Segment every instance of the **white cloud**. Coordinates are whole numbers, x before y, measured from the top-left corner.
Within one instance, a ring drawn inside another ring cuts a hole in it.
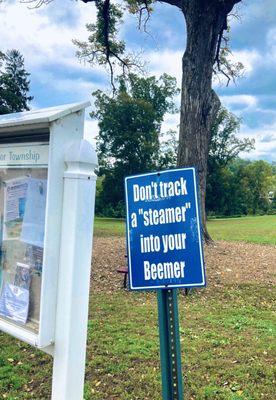
[[[46,68],[51,64],[56,66],[60,65],[67,68],[72,68],[83,69],[85,67],[79,63],[75,56],[76,49],[72,42],[73,38],[84,40],[87,38],[86,23],[94,21],[96,16],[95,7],[89,7],[89,13],[87,12],[88,6],[80,2],[77,3],[68,1],[68,4],[64,8],[64,2],[56,1],[46,6],[43,6],[39,9],[29,9],[26,4],[18,2],[11,4],[0,4],[0,16],[1,20],[0,31],[2,46],[1,50],[5,51],[12,48],[19,49],[25,57],[25,62],[27,69],[31,70],[32,74],[36,74],[42,68]],[[75,22],[71,25],[56,21],[52,18],[51,13],[59,14],[59,21],[62,21],[62,14],[65,20],[67,11],[70,6],[71,17]]]
[[[249,50],[245,49],[241,50],[233,50],[230,60],[235,63],[240,62],[243,64],[244,68],[243,74],[245,78],[249,77],[258,70],[260,70],[265,67],[269,67],[275,70],[276,54],[276,27],[275,27],[268,30],[264,43],[263,49],[257,50],[256,48]]]
[[[168,132],[169,130],[173,130],[177,132],[178,134],[180,120],[180,116],[179,113],[173,114],[166,113],[165,115],[163,123],[162,122],[161,132],[164,133]]]
[[[239,62],[243,64],[244,68],[244,72],[247,78],[251,73],[257,69],[262,62],[263,59],[261,54],[255,49],[252,50],[234,50],[231,55],[230,58],[232,62],[237,63]]]
[[[57,33],[55,29],[49,29],[49,20],[46,15],[42,15],[35,10],[29,10],[24,4],[16,4],[12,5],[2,5],[1,15],[1,19],[3,22],[0,27],[2,40],[5,45],[5,50],[12,48],[18,48],[23,52],[27,59],[26,61],[35,65],[36,65],[39,59],[40,63],[45,61],[48,57],[52,58],[52,54],[54,49],[53,42],[54,40],[56,44],[55,46],[57,50],[57,46],[58,38],[54,35]]]
[[[183,52],[179,50],[175,51],[168,49],[164,49],[160,51],[154,51],[145,53],[144,56],[145,60],[148,62],[148,66],[151,74],[155,74],[153,75],[159,76],[165,72],[170,75],[177,78],[178,85],[182,84],[181,83],[182,73],[182,60]]]
[[[255,149],[249,153],[241,153],[240,156],[245,158],[256,159],[264,158],[268,160],[272,160],[276,161],[276,120],[271,124],[266,124],[261,127],[257,127],[251,128],[244,124],[241,125],[239,136],[243,138],[247,137],[251,139],[255,139]]]
[[[95,90],[98,89],[102,89],[102,88],[98,83],[97,85],[89,80],[86,80],[82,78],[81,77],[72,79],[70,78],[64,78],[56,80],[55,80],[53,75],[49,73],[53,78],[51,82],[49,79],[49,86],[50,86],[54,87],[56,91],[57,90],[64,93],[68,92],[69,93],[76,93],[78,98],[86,97],[85,98],[91,97],[91,93]]]
[[[240,129],[238,136],[242,138],[249,138],[255,140],[255,149],[248,153],[239,153],[242,158],[258,159],[263,158],[269,160],[276,160],[276,114],[275,110],[261,108],[257,97],[256,96],[240,94],[242,95],[236,95],[222,96],[220,97],[222,104],[229,109],[234,111],[235,114],[242,117],[246,115],[248,119],[252,115],[251,122],[256,121],[260,118],[264,118],[264,115],[268,115],[272,121],[271,123],[259,123],[254,127],[249,127],[246,123],[242,123]]]
[[[239,112],[242,112],[247,111],[252,108],[256,108],[258,101],[257,97],[250,95],[240,94],[242,95],[228,95],[220,96],[220,99],[223,105],[230,108],[234,106],[239,106]]]

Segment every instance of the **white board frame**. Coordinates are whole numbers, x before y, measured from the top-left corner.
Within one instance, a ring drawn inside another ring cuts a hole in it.
[[[20,139],[20,131],[25,132],[29,129],[35,132],[32,140],[25,143],[40,144],[47,144],[47,142],[35,142],[35,135],[45,131],[45,122],[49,130],[49,148],[47,193],[45,223],[44,249],[43,266],[41,286],[40,315],[38,333],[33,332],[24,326],[21,326],[5,319],[0,318],[0,330],[9,334],[25,342],[41,349],[46,348],[54,344],[55,338],[56,313],[57,303],[58,280],[60,249],[62,217],[63,193],[63,178],[65,167],[64,159],[67,149],[73,141],[80,141],[83,137],[84,115],[84,109],[90,104],[85,102],[58,113],[48,118],[44,114],[42,120],[37,119],[26,121],[20,124],[20,115],[17,123],[16,114],[14,121],[10,122],[10,130],[5,120],[1,125],[1,116],[0,119],[0,140],[2,132],[6,135],[9,131],[18,131],[18,136]],[[21,143],[4,144],[0,147],[9,146],[19,146],[25,144]],[[6,168],[21,168],[18,165],[12,166],[7,165]],[[33,168],[33,163],[28,167]],[[44,166],[38,165],[39,169]],[[22,167],[26,168],[29,166],[25,165]],[[0,168],[4,168],[3,164]]]

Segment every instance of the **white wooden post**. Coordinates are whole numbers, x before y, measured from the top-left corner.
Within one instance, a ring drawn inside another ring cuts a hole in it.
[[[52,400],[83,400],[83,394],[85,367],[86,349],[90,278],[90,271],[92,248],[96,177],[94,170],[97,165],[97,157],[92,145],[85,140],[80,140],[70,146],[66,154],[65,161],[67,168],[64,174],[64,189],[61,244],[58,286],[56,328],[54,348],[54,359],[52,393]]]

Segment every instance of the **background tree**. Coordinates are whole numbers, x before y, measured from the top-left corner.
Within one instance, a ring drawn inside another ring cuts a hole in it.
[[[177,163],[177,151],[178,147],[177,132],[171,129],[169,131],[164,134],[160,134],[160,146],[159,163],[159,167],[162,169],[168,169],[176,167]]]
[[[240,128],[240,119],[226,109],[221,107],[217,115],[211,130],[211,135],[208,159],[208,171],[206,195],[206,211],[222,215],[240,214],[238,203],[235,205],[238,200],[233,194],[237,192],[235,186],[240,183],[233,179],[233,175],[229,169],[229,164],[236,159],[240,152],[248,152],[254,148],[254,141],[247,138],[240,139],[236,136]]]
[[[211,134],[208,158],[208,171],[213,168],[221,166],[225,166],[239,155],[240,152],[248,152],[254,148],[254,139],[245,138],[241,139],[236,136],[240,129],[241,119],[236,116],[225,108],[221,107],[216,117],[211,129]]]
[[[262,214],[275,212],[274,190],[276,179],[276,173],[273,169],[274,166],[263,160],[253,161],[236,158],[228,164],[217,171],[216,176],[216,182],[214,180],[215,190],[210,190],[208,183],[207,188],[207,195],[206,202],[207,210],[210,215],[223,216]]]
[[[2,67],[4,59],[5,59],[5,54],[4,53],[0,51],[0,69]]]
[[[254,162],[250,163],[243,168],[238,171],[238,179],[240,183],[240,187],[244,189],[244,202],[247,207],[246,212],[252,214],[256,214],[260,212],[266,212],[270,209],[269,191],[273,177],[273,169],[270,164],[263,160],[259,160]]]
[[[164,74],[158,80],[154,77],[142,78],[132,74],[127,80],[120,76],[119,87],[116,96],[110,96],[99,90],[94,93],[96,111],[90,114],[99,121],[99,132],[97,145],[100,163],[100,173],[104,178],[100,183],[101,187],[97,203],[97,211],[109,215],[114,211],[113,216],[122,216],[122,205],[124,197],[123,188],[123,176],[159,169],[162,164],[163,169],[171,160],[171,153],[166,158],[166,150],[160,158],[160,136],[161,124],[166,112],[175,112],[176,108],[172,99],[177,93],[176,80],[168,75]],[[169,153],[172,148],[168,148]]]
[[[222,216],[227,216],[250,215],[269,213],[275,213],[275,200],[273,187],[276,181],[276,174],[273,170],[272,165],[265,161],[261,160],[254,162],[237,158],[230,162],[227,166],[221,168],[217,171],[215,185],[215,190],[210,190],[208,183],[207,188],[206,207],[209,215]]]
[[[29,78],[30,74],[25,70],[23,57],[18,50],[9,50],[5,56],[2,52],[0,55],[0,62],[2,61],[2,65],[0,64],[0,114],[24,111],[25,110],[29,110],[29,102],[34,98],[28,95],[29,91],[30,82]]]

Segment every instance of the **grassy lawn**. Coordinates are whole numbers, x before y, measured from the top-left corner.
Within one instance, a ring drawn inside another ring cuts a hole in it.
[[[181,293],[179,302],[183,361],[183,371],[186,399],[207,400],[272,400],[274,396],[276,368],[272,366],[276,350],[275,341],[276,329],[271,310],[273,297],[273,289],[262,286],[246,285],[238,287],[228,287],[214,291],[207,290],[192,294],[185,298]],[[154,293],[132,293],[121,291],[112,296],[104,294],[92,295],[88,333],[88,347],[85,392],[85,400],[161,400],[156,298]],[[19,399],[50,399],[50,391],[51,361],[49,357],[1,333],[0,368],[0,398],[12,400]]]
[[[264,398],[272,400],[274,395],[273,378],[273,355],[276,349],[275,340],[276,329],[271,318],[272,291],[262,287],[243,286],[239,288],[230,287],[226,290],[205,294],[193,295],[186,299],[181,295],[180,302],[181,336],[186,399],[257,400]],[[90,323],[89,336],[89,357],[88,369],[94,382],[100,382],[98,387],[91,392],[87,384],[87,399],[122,399],[161,400],[160,387],[157,320],[155,294],[132,294],[128,293],[107,301],[102,298],[95,300],[95,309],[96,313]]]
[[[276,244],[276,215],[266,215],[264,216],[257,216],[236,218],[224,219],[210,220],[208,223],[208,229],[214,240],[238,241],[242,241],[261,244]]]
[[[276,244],[276,215],[270,215],[268,216],[261,216],[247,217],[212,220],[208,221],[208,228],[210,233],[214,240],[239,241],[243,241],[262,244]],[[124,220],[103,218],[95,218],[95,236],[125,236],[125,224]]]
[[[94,223],[94,233],[97,237],[116,236],[125,236],[125,222],[123,219],[103,218],[96,217]]]
[[[274,400],[275,394],[276,370],[275,366],[276,348],[276,327],[275,308],[273,314],[273,300],[275,300],[275,287],[269,284],[257,282],[249,284],[214,284],[202,290],[194,290],[187,297],[180,291],[179,298],[180,328],[182,351],[185,400]],[[156,294],[147,292],[131,292],[110,287],[97,292],[92,289],[90,307],[85,388],[85,400],[161,400],[161,385],[160,378]],[[0,333],[0,399],[15,400],[33,399],[38,400],[50,400],[52,360],[49,356],[3,333]],[[275,216],[217,220],[210,221],[209,228],[215,239],[252,241],[258,243],[275,243]],[[97,237],[108,236],[112,243],[112,236],[124,236],[124,221],[97,218],[95,222],[95,233]]]

